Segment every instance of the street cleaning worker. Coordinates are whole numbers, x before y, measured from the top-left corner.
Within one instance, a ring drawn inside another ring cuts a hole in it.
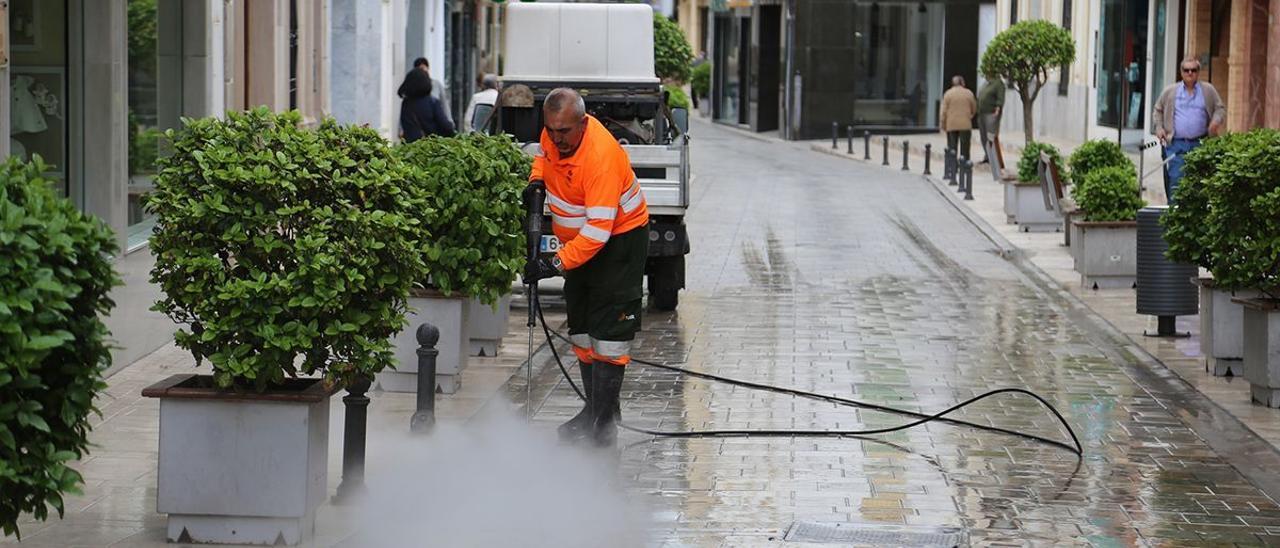
[[[606,448],[615,444],[620,413],[619,396],[633,340],[641,325],[642,287],[648,244],[648,207],[626,153],[600,121],[586,114],[583,98],[573,89],[559,88],[548,93],[543,106],[544,130],[540,136],[542,154],[533,160],[530,185],[544,185],[554,233],[564,245],[553,257],[542,257],[526,265],[525,284],[563,274],[569,336],[578,361],[587,402],[582,411],[557,429],[562,441],[589,442]]]

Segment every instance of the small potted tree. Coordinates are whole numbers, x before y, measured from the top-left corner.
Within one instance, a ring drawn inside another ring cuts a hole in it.
[[[1175,204],[1162,218],[1170,259],[1179,262],[1193,264],[1212,272],[1209,225],[1210,195],[1215,187],[1213,179],[1218,173],[1219,165],[1229,151],[1238,147],[1236,142],[1248,138],[1248,134],[1231,133],[1208,139],[1186,156],[1182,178],[1178,186]],[[1243,307],[1231,299],[1238,297],[1251,298],[1259,296],[1258,290],[1251,288],[1228,288],[1217,283],[1212,276],[1199,276],[1194,282],[1199,286],[1200,350],[1205,359],[1206,370],[1217,376],[1243,376]]]
[[[997,74],[1010,84],[1018,94],[1021,102],[1023,119],[1024,136],[1028,149],[1035,140],[1033,117],[1033,105],[1039,94],[1045,88],[1051,71],[1071,64],[1075,59],[1075,44],[1069,31],[1048,21],[1037,19],[1028,19],[1017,23],[997,35],[988,43],[980,63],[981,74]]]
[[[1039,178],[1039,169],[1040,153],[1045,152],[1050,158],[1060,177],[1066,177],[1067,173],[1059,151],[1056,147],[1048,143],[1030,142],[1023,150],[1018,163],[1018,180],[1005,180],[1004,208],[1007,218],[1019,225],[1023,232],[1053,232],[1061,229],[1062,223],[1060,214],[1046,206],[1046,201]]]
[[[418,247],[423,235],[417,219],[425,204],[413,185],[404,185],[407,172],[375,130],[341,125],[327,119],[314,129],[303,129],[298,112],[276,114],[261,108],[216,119],[186,120],[181,131],[168,131],[174,153],[161,161],[156,188],[146,203],[158,220],[150,243],[157,261],[151,275],[165,295],[154,307],[181,325],[174,342],[212,366],[212,375],[179,374],[146,388],[143,396],[160,398],[157,510],[169,514],[168,539],[181,542],[295,544],[313,534],[316,509],[327,496],[329,401],[335,390],[367,379],[394,362],[388,339],[403,326],[408,287],[425,273]]]
[[[437,386],[444,393],[454,393],[460,386],[460,376],[475,339],[476,348],[492,355],[506,332],[510,287],[524,262],[523,210],[520,197],[529,173],[530,159],[518,150],[509,137],[469,134],[452,138],[429,138],[396,147],[397,154],[411,170],[410,183],[425,196],[428,214],[418,219],[432,236],[421,244],[421,254],[428,273],[412,291],[410,326],[426,321],[435,325],[441,332],[437,362]],[[412,328],[395,335],[397,370],[382,372],[377,381],[385,391],[416,391],[417,344]]]
[[[705,61],[692,68],[690,85],[692,94],[698,101],[698,109],[699,113],[702,117],[706,117],[710,116],[710,106],[711,78],[713,67],[711,61]]]
[[[1072,227],[1076,234],[1072,241],[1079,251],[1076,255],[1075,268],[1081,275],[1081,286],[1088,288],[1133,288],[1137,270],[1137,229],[1136,214],[1146,203],[1140,198],[1136,171],[1126,158],[1124,164],[1091,169],[1073,189],[1073,197],[1084,213],[1084,220],[1073,220]]]
[[[47,519],[49,507],[62,516],[64,493],[78,494],[82,479],[69,463],[88,454],[89,419],[96,394],[105,387],[101,374],[111,364],[107,329],[101,318],[114,306],[107,292],[119,282],[110,258],[116,251],[115,235],[100,222],[81,213],[70,201],[54,195],[52,182],[41,175],[49,171],[37,154],[29,164],[12,157],[0,166],[0,275],[0,532],[22,538],[17,520],[25,513],[39,520]]]

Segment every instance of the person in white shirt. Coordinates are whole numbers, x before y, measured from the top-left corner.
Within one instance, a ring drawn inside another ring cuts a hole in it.
[[[481,90],[473,94],[460,125],[460,130],[464,132],[471,132],[476,130],[477,125],[485,123],[489,115],[487,114],[479,119],[473,119],[476,115],[476,105],[486,105],[493,107],[496,103],[498,96],[498,78],[493,74],[485,74],[481,77],[480,86]]]

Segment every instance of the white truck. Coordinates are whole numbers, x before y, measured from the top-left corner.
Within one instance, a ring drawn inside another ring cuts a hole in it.
[[[489,130],[512,134],[526,152],[540,155],[539,139],[542,128],[542,101],[553,88],[571,87],[583,95],[588,113],[602,122],[627,151],[646,198],[650,215],[650,244],[646,270],[651,305],[660,310],[675,310],[685,279],[685,257],[690,248],[684,217],[689,201],[689,157],[686,110],[669,108],[660,80],[655,76],[653,48],[653,11],[649,6],[633,4],[512,4],[506,5],[502,89]],[[552,236],[544,236],[542,251],[553,251],[560,243]],[[548,217],[544,234],[551,234]]]

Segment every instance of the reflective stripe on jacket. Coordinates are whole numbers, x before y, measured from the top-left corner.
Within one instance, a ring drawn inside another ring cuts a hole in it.
[[[546,183],[548,205],[552,215],[553,233],[564,243],[558,254],[565,269],[574,269],[589,261],[614,234],[621,234],[648,223],[647,205],[627,154],[603,125],[588,114],[586,130],[578,150],[569,158],[560,158],[557,149],[544,130],[541,137],[542,154],[534,159],[530,180],[542,180]]]

